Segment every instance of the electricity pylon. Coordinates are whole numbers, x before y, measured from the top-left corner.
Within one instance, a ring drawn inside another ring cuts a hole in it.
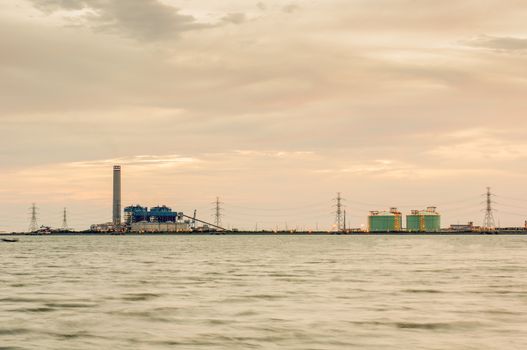
[[[31,216],[29,228],[29,232],[36,232],[38,229],[37,212],[37,208],[35,204],[36,203],[33,203],[30,209],[30,214]]]
[[[486,205],[484,222],[483,227],[487,230],[494,230],[495,228],[495,222],[493,213],[492,202],[492,198],[493,194],[491,192],[491,188],[487,186],[486,201]]]
[[[344,219],[344,209],[343,211],[344,206],[342,202],[345,200],[342,197],[340,192],[337,192],[337,197],[333,200],[337,202],[334,206],[336,207],[335,216],[335,220],[338,232],[342,231],[342,226]]]
[[[221,219],[223,215],[222,214],[223,209],[221,207],[222,203],[223,204],[220,200],[218,196],[213,204],[216,206],[213,208],[214,212],[214,216],[215,224],[217,227],[221,227]]]
[[[63,220],[61,229],[64,231],[68,231],[69,229],[67,221],[67,210],[68,209],[64,208],[63,213]]]

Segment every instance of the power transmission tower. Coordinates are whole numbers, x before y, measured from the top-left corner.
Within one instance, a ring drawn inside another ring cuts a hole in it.
[[[38,230],[37,213],[37,208],[35,204],[36,203],[33,203],[30,209],[31,219],[30,218],[29,233],[34,232]]]
[[[63,220],[61,229],[64,231],[68,231],[69,229],[67,221],[67,210],[68,209],[64,208],[63,213]]]
[[[213,204],[215,204],[214,213],[215,226],[221,227],[221,219],[223,215],[222,214],[223,208],[222,210],[221,205],[224,203],[220,202],[220,200],[218,196]]]
[[[337,230],[339,233],[342,229],[342,224],[344,220],[343,208],[344,208],[343,202],[344,200],[342,197],[340,192],[337,193],[337,198],[333,199],[337,203],[333,206],[336,206],[336,210],[335,215],[336,215],[335,220],[337,226]]]
[[[483,227],[487,230],[491,230],[495,229],[495,223],[492,206],[492,198],[493,194],[491,192],[491,188],[487,187],[486,199],[486,203],[485,216]]]

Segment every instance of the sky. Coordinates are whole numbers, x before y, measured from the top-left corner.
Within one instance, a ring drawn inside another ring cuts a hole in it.
[[[111,180],[113,163],[123,166],[123,204],[166,205],[189,214],[196,208],[201,219],[212,220],[212,202],[219,196],[223,204],[223,225],[240,229],[269,228],[330,229],[334,223],[333,198],[342,191],[351,227],[366,225],[368,211],[399,207],[403,212],[437,205],[444,225],[483,221],[483,194],[489,185],[495,195],[496,221],[503,226],[523,226],[527,215],[527,141],[525,135],[527,124],[527,4],[522,0],[468,0],[446,1],[424,0],[259,0],[0,0],[0,231],[27,230],[31,203],[39,207],[39,224],[61,227],[63,207],[68,209],[68,225],[79,230],[111,219]]]

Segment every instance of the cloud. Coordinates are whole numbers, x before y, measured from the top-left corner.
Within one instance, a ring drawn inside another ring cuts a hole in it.
[[[509,132],[502,132],[494,130],[478,129],[473,129],[461,130],[443,136],[449,142],[431,149],[427,153],[435,157],[460,161],[466,164],[473,162],[488,162],[492,161],[493,163],[507,161],[519,161],[527,158],[527,143],[520,139],[515,139],[513,133]]]
[[[283,7],[283,11],[287,13],[292,13],[297,11],[301,9],[300,8],[298,5],[294,4],[289,4]]]
[[[207,27],[207,25],[198,23],[193,16],[180,14],[176,8],[162,3],[156,0],[129,1],[107,0],[31,0],[35,7],[48,14],[60,11],[85,10],[79,17],[81,21],[96,31],[108,32],[140,40],[149,41],[161,40],[176,37],[184,32]]]
[[[34,6],[43,11],[47,13],[50,13],[61,10],[79,10],[85,8],[90,0],[29,0],[34,3]]]
[[[414,165],[395,160],[381,159],[364,162],[352,162],[344,167],[336,168],[317,169],[314,173],[327,174],[349,174],[363,176],[397,177],[408,177],[416,168]]]
[[[223,22],[225,22],[235,24],[239,24],[244,23],[247,19],[246,15],[243,13],[230,13],[228,14],[222,18]]]
[[[303,158],[307,158],[315,155],[315,152],[307,151],[277,151],[255,150],[237,150],[233,152],[236,155],[251,157],[282,158],[295,158],[299,159]]]
[[[440,167],[435,164],[430,164],[426,165],[397,160],[385,160],[381,159],[361,162],[351,162],[343,167],[331,168],[317,169],[313,171],[314,173],[342,179],[352,177],[355,179],[365,178],[372,182],[378,180],[383,181],[385,180],[405,182],[414,180],[427,182],[438,179],[457,178],[487,174],[491,172],[499,173],[502,177],[513,174],[503,170],[495,170],[484,167],[478,168],[467,164],[455,167],[445,168]]]
[[[494,36],[482,35],[470,40],[463,41],[462,43],[467,46],[479,48],[484,48],[496,50],[512,51],[527,50],[527,38],[503,37],[498,37]]]
[[[182,166],[194,164],[200,162],[199,159],[191,157],[184,157],[177,155],[136,155],[138,156],[116,158],[93,161],[86,161],[69,163],[68,166],[76,168],[95,167],[107,167],[114,164],[124,165],[128,166],[165,167]]]

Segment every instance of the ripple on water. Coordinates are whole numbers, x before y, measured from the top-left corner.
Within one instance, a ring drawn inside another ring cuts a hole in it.
[[[36,298],[16,297],[9,297],[5,298],[1,298],[0,301],[0,302],[7,303],[27,303],[44,302],[48,302],[49,300],[50,299]]]
[[[251,299],[270,300],[277,300],[286,298],[286,296],[284,295],[264,294],[256,294],[252,295],[248,295],[242,297],[244,298],[247,299]]]
[[[44,313],[56,311],[58,309],[47,307],[35,307],[31,308],[21,308],[8,310],[10,311],[24,313]]]
[[[405,290],[401,290],[405,293],[420,293],[433,294],[437,294],[446,293],[444,292],[439,290],[431,289],[403,289]]]
[[[473,329],[481,325],[480,323],[476,322],[453,322],[449,323],[437,322],[431,322],[429,323],[425,322],[421,323],[407,322],[399,322],[393,324],[400,329],[405,329],[428,330],[455,330],[457,331]]]
[[[0,328],[0,336],[3,335],[17,335],[29,333],[32,331],[26,328]]]
[[[64,333],[54,333],[53,336],[66,340],[72,339],[83,338],[88,338],[95,337],[90,332],[82,331],[76,331],[78,332]]]
[[[122,296],[122,300],[131,301],[144,301],[149,300],[163,296],[161,295],[163,294],[151,293],[129,293]]]
[[[49,303],[45,303],[45,306],[52,308],[74,308],[72,309],[79,308],[90,308],[95,307],[99,304],[93,303],[73,302],[53,302]]]
[[[430,330],[451,330],[464,331],[480,327],[483,325],[479,322],[406,322],[374,321],[350,321],[349,323],[356,325],[363,326],[370,326],[385,327],[401,329]]]

